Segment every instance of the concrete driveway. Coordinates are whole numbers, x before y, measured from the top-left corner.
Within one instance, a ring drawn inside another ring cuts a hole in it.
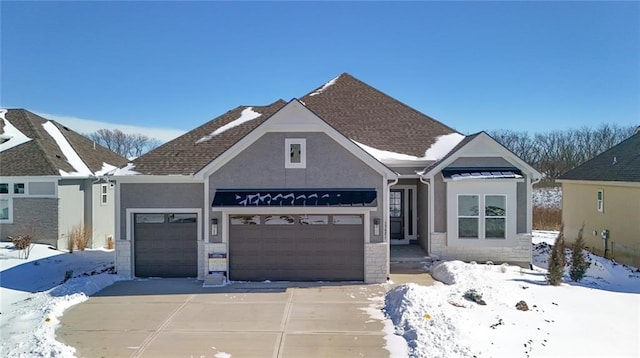
[[[200,282],[192,279],[151,279],[119,282],[103,290],[85,302],[66,311],[61,319],[61,327],[56,331],[57,339],[77,349],[76,356],[82,357],[227,357],[226,352],[233,357],[388,357],[389,353],[386,349],[382,321],[371,317],[365,309],[370,306],[381,309],[384,303],[373,299],[383,296],[390,286],[384,285],[342,284],[338,285],[312,283],[308,284],[252,283],[236,284],[222,288],[202,288]]]

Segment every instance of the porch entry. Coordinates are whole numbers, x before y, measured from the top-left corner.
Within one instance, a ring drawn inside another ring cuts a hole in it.
[[[417,239],[417,214],[416,205],[417,189],[415,185],[395,185],[390,189],[389,198],[389,212],[390,234],[391,244],[409,244],[411,240]]]

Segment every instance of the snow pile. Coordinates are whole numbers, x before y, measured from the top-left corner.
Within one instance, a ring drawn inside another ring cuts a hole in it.
[[[0,136],[0,152],[4,151],[29,141],[32,139],[25,135],[8,121],[5,116],[8,110],[4,109],[0,109],[0,120],[4,122],[3,132]]]
[[[466,263],[459,261],[443,262],[432,268],[433,277],[446,283],[427,287],[414,284],[400,285],[386,294],[385,311],[396,327],[396,333],[406,339],[410,349],[409,357],[542,357],[596,356],[635,357],[640,356],[640,345],[637,340],[640,330],[637,319],[640,315],[640,271],[590,254],[587,259],[592,263],[585,279],[579,283],[570,282],[568,276],[560,287],[549,286],[545,280],[546,269],[534,266],[534,271],[514,266]],[[534,243],[534,263],[546,266],[550,247],[544,238]],[[473,289],[479,294],[486,306],[464,298]],[[528,307],[527,311],[518,310],[515,305],[524,300]]]
[[[73,148],[53,122],[48,121],[42,125],[49,135],[51,135],[67,160],[68,163],[74,168],[75,172],[68,173],[62,170],[59,170],[61,176],[88,176],[93,174],[86,164],[82,160],[78,154]]]
[[[214,131],[212,133],[197,140],[196,143],[197,144],[207,141],[220,134],[230,129],[257,118],[261,116],[261,114],[257,112],[253,111],[253,107],[248,107],[242,111],[240,117],[220,127]]]
[[[438,136],[436,140],[425,152],[424,157],[418,157],[410,155],[383,150],[377,149],[358,142],[352,139],[353,142],[359,146],[365,151],[378,160],[383,162],[388,161],[436,161],[441,159],[453,149],[458,143],[464,139],[463,135],[456,133]]]
[[[325,91],[326,89],[335,84],[339,76],[336,77],[326,83],[321,87],[317,90],[310,94],[309,96],[313,96],[318,95]]]
[[[123,278],[119,276],[107,273],[113,271],[114,251],[96,250],[78,251],[71,254],[50,249],[47,245],[35,244],[27,260],[17,258],[18,254],[11,243],[2,242],[0,246],[0,255],[2,311],[0,315],[0,331],[2,336],[0,351],[4,357],[30,357],[37,356],[60,357],[74,357],[74,348],[66,346],[55,340],[55,331],[59,324],[59,318],[67,308],[86,300],[88,296]],[[62,284],[66,271],[71,271],[73,277]]]
[[[549,188],[535,188],[533,191],[533,206],[536,206],[548,208],[555,208],[560,209],[562,200],[562,187],[551,187]]]
[[[391,358],[403,358],[408,356],[408,349],[407,342],[401,337],[395,334],[395,329],[393,323],[386,318],[380,307],[384,302],[384,297],[375,297],[373,298],[369,298],[373,303],[366,308],[361,308],[373,319],[382,321],[384,325],[383,329],[385,333],[384,340],[385,338],[385,344],[384,348],[389,352]]]

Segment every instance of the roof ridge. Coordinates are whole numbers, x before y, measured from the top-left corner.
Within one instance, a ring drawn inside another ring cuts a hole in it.
[[[36,128],[32,121],[31,115],[33,113],[25,109],[20,109],[20,114],[27,119],[28,124],[31,128],[33,133],[37,133],[40,138],[31,138],[41,152],[47,164],[49,164],[52,170],[58,174],[60,174],[59,168],[57,168],[49,156],[49,154],[40,141],[44,140],[38,129],[36,131]],[[46,121],[49,120],[39,116],[38,116]]]

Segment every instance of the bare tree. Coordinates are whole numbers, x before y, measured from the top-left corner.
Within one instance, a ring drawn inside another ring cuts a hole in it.
[[[157,147],[161,144],[159,140],[148,137],[142,134],[127,134],[118,129],[111,130],[109,129],[101,129],[93,133],[87,135],[88,138],[103,146],[124,157],[130,158],[139,156]]]
[[[536,133],[532,136],[528,132],[507,130],[496,130],[488,132],[493,138],[544,174],[547,181],[553,182],[559,176],[612,147],[633,134],[636,129],[634,126],[621,126],[614,124],[603,124],[596,128],[586,127],[561,131],[553,131]]]

